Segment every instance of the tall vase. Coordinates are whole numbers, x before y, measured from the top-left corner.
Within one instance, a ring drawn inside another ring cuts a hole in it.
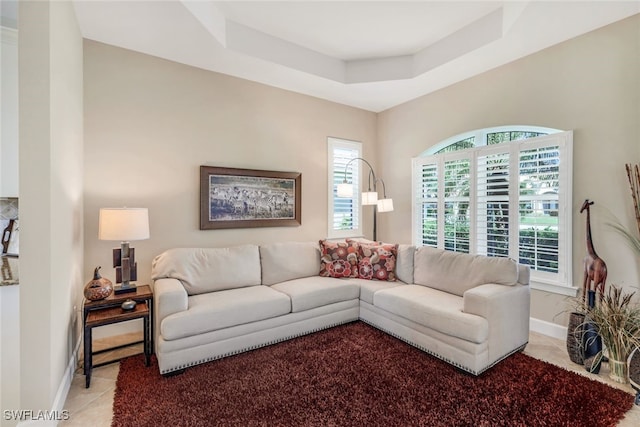
[[[629,375],[627,361],[621,361],[613,359],[609,353],[609,360],[608,360],[610,371],[609,377],[613,380],[619,383],[625,384],[629,382]]]
[[[584,313],[572,312],[569,317],[569,322],[567,330],[567,337],[566,341],[567,351],[571,361],[582,366],[584,363],[584,347],[582,338],[583,336],[583,329],[585,318]]]
[[[585,351],[584,360],[585,358],[585,368],[592,373],[599,373],[602,360],[602,356],[600,354],[602,350],[602,340],[598,333],[597,326],[592,322],[591,322],[587,312],[583,332],[583,344]],[[590,290],[588,293],[588,306],[592,309],[595,305],[595,291]]]

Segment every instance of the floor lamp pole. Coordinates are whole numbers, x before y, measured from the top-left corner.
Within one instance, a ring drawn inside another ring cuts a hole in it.
[[[373,212],[373,240],[376,241],[377,241],[377,205],[374,205]]]

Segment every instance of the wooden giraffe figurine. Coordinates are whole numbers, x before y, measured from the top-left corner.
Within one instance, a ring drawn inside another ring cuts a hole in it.
[[[586,228],[586,236],[587,254],[584,259],[584,270],[583,297],[586,304],[588,296],[588,291],[593,290],[598,294],[601,300],[604,296],[605,287],[607,275],[607,270],[606,263],[596,253],[593,245],[590,222],[590,206],[595,203],[586,199],[580,210],[580,214],[585,210],[587,211]]]

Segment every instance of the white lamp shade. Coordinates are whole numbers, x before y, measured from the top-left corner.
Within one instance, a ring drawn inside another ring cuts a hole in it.
[[[150,237],[149,229],[148,208],[101,208],[99,214],[99,240],[123,241],[144,240]]]
[[[337,185],[337,196],[340,197],[349,197],[347,198],[353,197],[353,184],[349,183],[342,183]]]
[[[376,205],[378,200],[378,196],[377,192],[363,192],[362,195],[362,205]]]
[[[377,208],[378,212],[390,212],[394,210],[393,204],[393,200],[390,198],[386,198],[388,199],[382,199],[378,200],[377,204]]]

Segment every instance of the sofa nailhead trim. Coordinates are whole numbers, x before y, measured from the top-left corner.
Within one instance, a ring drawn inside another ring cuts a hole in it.
[[[163,370],[161,374],[166,374],[200,364],[220,359],[275,344],[295,338],[307,335],[327,329],[349,323],[359,320],[396,338],[452,365],[464,371],[477,376],[494,366],[501,361],[513,354],[523,350],[527,346],[528,342],[501,357],[491,364],[483,369],[478,371],[469,368],[435,353],[431,351],[423,346],[413,342],[398,335],[365,319],[360,318],[356,320],[349,320],[328,325],[323,327],[273,340],[266,343],[248,347],[216,356],[196,361],[189,364],[176,366],[170,369]]]
[[[162,375],[166,374],[200,364],[220,359],[238,354],[275,344],[295,338],[310,334],[338,326],[358,321],[358,319],[354,319],[335,323],[300,333],[284,337],[280,339],[270,341],[266,343],[252,346],[219,355],[199,360],[191,363],[170,368],[162,371]]]
[[[507,357],[524,349],[528,343],[528,342],[516,349],[504,355],[488,366],[481,370],[477,371],[457,363],[431,351],[423,346],[402,337],[394,333],[367,320],[361,318],[360,320],[388,334],[404,342],[421,350],[462,370],[477,376],[494,366]]]

